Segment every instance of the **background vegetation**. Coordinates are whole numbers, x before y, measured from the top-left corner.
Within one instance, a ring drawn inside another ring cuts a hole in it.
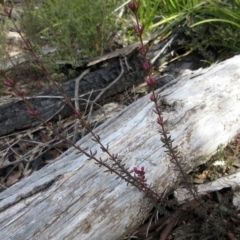
[[[84,59],[95,56],[100,55],[111,45],[112,39],[111,33],[116,31],[115,22],[115,18],[111,13],[116,7],[119,1],[113,0],[91,0],[87,1],[81,0],[73,0],[69,1],[61,0],[43,0],[40,4],[35,1],[29,0],[25,1],[23,6],[24,12],[21,22],[22,30],[28,38],[37,48],[40,46],[46,46],[55,47],[57,50],[54,56],[54,60],[70,63],[74,66],[79,66]]]
[[[21,13],[21,30],[30,41],[38,53],[41,53],[43,47],[50,49],[56,48],[56,53],[43,57],[44,61],[56,71],[60,63],[67,63],[74,67],[82,66],[89,58],[100,55],[112,49],[113,45],[114,36],[121,34],[122,43],[129,43],[137,39],[132,29],[132,25],[135,21],[129,13],[129,10],[125,7],[129,1],[123,0],[73,0],[69,1],[61,0],[44,0],[40,1],[30,0],[26,0],[22,2],[23,11]],[[159,31],[159,37],[163,37],[172,32],[178,32],[178,52],[183,53],[196,50],[201,53],[204,59],[211,63],[219,59],[224,59],[240,51],[240,20],[239,16],[240,10],[240,1],[206,0],[207,1],[197,0],[143,0],[138,12],[141,22],[144,26],[144,36],[149,35],[153,32]],[[1,49],[1,56],[4,56],[5,44],[4,29],[1,29],[0,37]],[[1,28],[6,28],[6,24],[1,24]],[[5,23],[9,22],[5,19]]]
[[[240,1],[238,0],[233,1],[213,0],[201,1],[203,0],[194,0],[190,1],[184,0],[163,0],[159,9],[159,14],[162,19],[155,24],[151,25],[150,30],[160,26],[171,26],[169,31],[178,31],[182,34],[179,41],[183,47],[194,50],[198,50],[208,61],[212,62],[218,59],[224,59],[232,55],[230,54],[240,53],[240,20],[239,16],[240,12]]]

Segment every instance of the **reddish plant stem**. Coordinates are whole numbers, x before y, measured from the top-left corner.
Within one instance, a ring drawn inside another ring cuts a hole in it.
[[[26,106],[33,114],[37,119],[51,130],[57,136],[62,140],[66,141],[69,145],[75,148],[88,157],[88,158],[93,160],[106,168],[111,172],[115,173],[119,177],[132,185],[137,188],[141,191],[143,191],[142,186],[142,181],[135,177],[131,175],[129,171],[120,164],[122,163],[118,161],[117,156],[109,152],[108,148],[104,146],[100,139],[100,137],[96,134],[93,131],[85,120],[82,114],[75,109],[71,101],[62,91],[55,80],[51,76],[42,60],[35,52],[31,44],[23,35],[20,29],[19,29],[14,21],[11,17],[11,11],[8,16],[12,22],[15,27],[18,34],[19,34],[25,45],[24,49],[29,51],[33,56],[42,70],[46,75],[49,80],[53,83],[55,88],[56,88],[66,101],[73,111],[75,115],[80,121],[83,127],[86,128],[89,133],[93,136],[93,140],[99,144],[103,152],[107,152],[106,153],[111,161],[112,160],[117,166],[119,170],[117,170],[106,163],[96,158],[93,154],[89,153],[80,147],[76,145],[65,137],[60,134],[49,124],[42,118],[36,110],[32,108],[32,107],[24,95],[20,90],[16,88],[14,84],[11,86],[13,90],[17,95],[21,97]],[[157,202],[162,198],[150,188],[146,184],[145,189],[146,195],[151,196]],[[2,75],[8,80],[9,80],[2,71],[1,70]],[[125,175],[124,177],[123,172]]]
[[[144,26],[141,26],[139,19],[138,12],[138,11],[140,4],[140,0],[137,3],[133,0],[130,4],[129,2],[129,7],[132,11],[135,17],[136,21],[136,26],[134,26],[134,28],[135,32],[139,39],[141,43],[141,48],[143,51],[142,53],[140,49],[140,51],[146,61],[144,62],[150,64],[148,65],[150,66],[145,68],[148,74],[147,83],[151,89],[152,94],[150,98],[154,103],[155,107],[155,112],[158,116],[158,118],[157,123],[160,125],[161,129],[160,133],[161,137],[161,141],[164,143],[164,147],[168,150],[168,154],[171,158],[170,161],[176,165],[187,185],[188,189],[196,201],[200,203],[203,206],[202,202],[201,202],[192,188],[192,187],[188,180],[187,175],[184,170],[180,161],[181,157],[178,156],[179,154],[176,149],[176,147],[173,147],[171,137],[168,133],[163,120],[162,113],[159,106],[158,105],[158,98],[155,93],[154,89],[156,81],[156,79],[152,77],[151,76],[151,72],[152,70],[151,65],[147,58],[148,47],[144,45],[142,35]]]
[[[158,123],[161,127],[161,129],[160,133],[162,136],[164,140],[162,141],[167,149],[168,149],[170,158],[171,158],[170,161],[175,164],[180,172],[180,173],[188,187],[189,192],[190,192],[196,201],[202,205],[202,204],[194,191],[190,183],[189,182],[187,175],[182,166],[180,161],[181,157],[178,156],[178,152],[176,151],[176,147],[173,147],[172,144],[171,136],[169,136],[164,123],[161,110],[160,109],[157,102],[157,98],[154,90],[153,88],[152,93],[153,95],[156,100],[154,101],[156,114],[158,115],[159,119],[158,118]]]

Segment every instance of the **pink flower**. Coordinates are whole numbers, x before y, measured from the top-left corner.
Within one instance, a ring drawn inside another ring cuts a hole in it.
[[[138,174],[138,170],[137,167],[134,167],[133,170],[135,174]]]
[[[149,61],[145,61],[143,64],[143,69],[149,72],[151,69],[151,63]]]
[[[76,117],[74,118],[79,118],[80,116],[81,115],[77,112],[75,112],[74,116]]]
[[[148,45],[145,46],[139,49],[139,53],[144,56],[147,54],[148,50],[149,50]]]
[[[34,116],[38,115],[39,113],[39,111],[37,110],[32,109],[28,109],[27,112],[29,115]]]
[[[147,85],[150,87],[154,87],[156,83],[156,79],[153,77],[149,77],[146,81]]]
[[[14,85],[14,81],[12,79],[8,78],[3,84],[6,86],[11,87],[15,86]]]
[[[9,12],[7,8],[5,7],[4,6],[3,12],[7,15],[9,15]]]
[[[150,100],[154,102],[156,101],[156,99],[155,95],[152,94],[150,97]]]
[[[17,89],[17,93],[21,96],[25,95],[24,94],[24,91],[21,89]]]
[[[145,169],[143,165],[141,168],[142,169],[139,169],[136,167],[133,168],[134,173],[138,175],[138,177],[142,179],[143,181],[145,178]]]
[[[128,6],[133,12],[134,13],[136,14],[138,9],[140,5],[140,0],[138,0],[138,3],[135,3],[135,1],[130,1],[128,5]]]

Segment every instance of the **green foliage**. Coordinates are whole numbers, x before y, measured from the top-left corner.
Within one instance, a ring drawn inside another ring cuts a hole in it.
[[[161,1],[151,0],[142,0],[141,2],[141,6],[139,9],[138,14],[139,12],[139,18],[141,19],[141,23],[145,26],[144,27],[145,32],[148,32],[150,27],[153,23],[157,13],[159,12]]]
[[[8,25],[8,19],[6,17],[2,16],[0,16],[0,68],[3,68],[4,66],[4,64],[6,60],[6,36]],[[3,8],[0,4],[0,9],[1,13],[3,10]]]
[[[164,27],[171,26],[166,30],[169,31],[183,33],[184,37],[179,39],[181,45],[185,48],[192,49],[196,49],[202,53],[204,57],[210,61],[214,61],[217,55],[221,58],[227,57],[227,54],[240,52],[240,20],[239,16],[240,8],[240,1],[220,1],[209,0],[205,1],[199,0],[194,0],[190,1],[186,0],[162,0],[160,6],[158,14],[163,18],[160,21],[150,26],[150,30],[161,26],[165,31]],[[162,34],[167,34],[163,30]]]
[[[149,34],[150,34],[152,30],[150,29],[158,17],[158,14],[161,3],[161,1],[157,0],[141,0],[139,9],[138,10],[138,15],[141,22],[141,25],[144,25],[143,37],[145,37]],[[125,28],[127,26],[126,36],[125,36],[129,43],[139,40],[135,33],[133,29],[133,24],[135,24],[135,18],[133,21],[130,17],[130,22],[128,17],[132,15],[131,9],[127,8],[127,14],[125,14],[121,20]]]
[[[8,26],[8,22],[6,17],[2,16],[0,16],[0,69],[5,67],[7,61],[6,48],[6,35]],[[0,97],[2,94],[2,83],[4,79],[1,76],[0,78]],[[0,3],[0,11],[4,10],[3,9],[2,5]]]
[[[115,0],[91,0],[87,1],[81,0],[73,0],[69,1],[61,0],[44,0],[37,4],[36,1],[29,0],[24,3],[24,15],[21,23],[23,32],[34,45],[38,46],[45,46],[56,47],[57,51],[55,54],[56,60],[70,63],[74,66],[78,66],[81,65],[79,61],[84,58],[96,56],[102,53],[112,42],[108,39],[110,33],[114,30],[114,22],[115,20],[111,14],[114,8],[116,8],[118,2]]]
[[[201,234],[204,236],[209,237],[211,236],[211,239],[226,239],[224,238],[227,231],[228,224],[228,220],[227,220],[230,216],[230,214],[223,211],[219,208],[216,208],[215,210],[204,219],[198,229],[200,229]],[[209,209],[211,209],[210,206]]]

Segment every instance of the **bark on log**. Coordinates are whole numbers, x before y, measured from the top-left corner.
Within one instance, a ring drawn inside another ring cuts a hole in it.
[[[120,74],[122,70],[118,60],[115,60],[111,65],[96,71],[88,73],[80,82],[78,92],[80,101],[80,109],[85,110],[88,100],[94,100],[102,90],[112,83]],[[0,106],[0,136],[2,136],[13,132],[13,131],[25,129],[36,126],[40,123],[37,118],[29,115],[25,106],[22,100],[16,101]],[[63,118],[71,115],[73,111],[66,103],[61,94],[55,88],[50,88],[37,95],[34,96],[28,100],[33,109],[37,109],[42,118],[46,120],[51,119],[58,119],[59,115]],[[112,96],[117,93],[121,92],[134,85],[142,82],[146,73],[142,68],[143,58],[135,53],[128,59],[131,70],[127,68],[128,67],[123,65],[124,73],[116,84],[109,88],[99,100]],[[76,86],[75,79],[67,81],[61,88],[61,91],[70,98],[74,98],[74,94]]]
[[[92,161],[88,161],[86,157],[71,148],[54,163],[49,165],[0,194],[0,229],[2,239],[94,239],[121,239],[123,235],[132,230],[146,217],[150,210],[151,206],[142,193],[111,175],[95,165]],[[239,105],[240,91],[240,55],[206,69],[187,74],[158,90],[161,96],[160,102],[164,112],[164,119],[167,119],[167,126],[176,145],[184,158],[185,170],[189,171],[212,155],[220,144],[225,144],[236,135],[240,127],[240,109]],[[147,96],[134,103],[115,117],[109,120],[95,130],[101,138],[104,144],[108,144],[111,152],[118,154],[129,167],[138,166],[145,166],[148,183],[152,183],[160,193],[170,189],[174,187],[179,178],[179,173],[169,161],[162,147],[156,122],[156,116],[153,112],[153,104]],[[106,154],[102,153],[98,145],[91,140],[91,136],[87,135],[77,144],[97,152],[98,157],[106,158]]]

